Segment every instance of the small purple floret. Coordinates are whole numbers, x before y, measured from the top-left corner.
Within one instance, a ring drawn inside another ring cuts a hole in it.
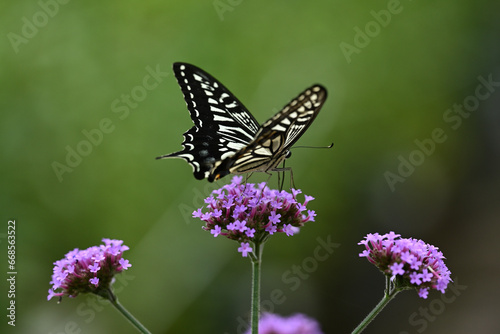
[[[238,248],[238,252],[242,253],[243,258],[244,257],[247,257],[248,253],[253,251],[252,247],[250,247],[249,243],[241,243],[241,247]]]

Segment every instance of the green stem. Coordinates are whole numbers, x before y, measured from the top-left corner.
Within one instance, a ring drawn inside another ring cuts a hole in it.
[[[258,324],[259,320],[260,308],[260,293],[261,259],[264,242],[254,242],[254,256],[251,257],[252,263],[252,288],[251,311],[251,334],[258,334]]]
[[[362,332],[368,325],[383,309],[395,296],[395,295],[401,291],[401,290],[395,287],[390,281],[390,277],[386,275],[386,289],[384,295],[382,299],[357,327],[353,330],[352,334],[358,334]]]
[[[112,289],[109,289],[104,293],[101,291],[100,295],[104,298],[108,299],[113,306],[140,332],[146,334],[151,334],[149,330],[145,327],[126,309],[120,304],[115,296],[111,290]]]

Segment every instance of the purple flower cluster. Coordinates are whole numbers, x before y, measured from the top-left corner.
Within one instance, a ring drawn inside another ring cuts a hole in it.
[[[358,256],[367,258],[367,260],[376,266],[386,275],[391,275],[391,281],[398,280],[406,287],[413,287],[419,289],[418,293],[420,297],[426,299],[430,288],[444,293],[448,284],[451,280],[450,275],[451,274],[444,262],[444,257],[441,251],[436,247],[419,240],[411,238],[400,238],[400,235],[392,232],[382,235],[377,233],[373,234],[368,234],[365,239],[357,244],[363,245],[367,248]]]
[[[241,246],[238,250],[244,257],[253,250],[249,242],[264,241],[268,236],[278,232],[283,232],[290,236],[298,232],[300,227],[309,221],[314,221],[315,211],[307,210],[306,205],[315,198],[306,195],[304,203],[297,202],[296,196],[302,192],[291,188],[291,193],[269,189],[264,182],[257,185],[250,183],[242,184],[242,176],[234,176],[231,183],[213,191],[211,195],[205,201],[208,212],[202,212],[203,207],[193,212],[193,217],[198,218],[207,223],[202,227],[216,237],[220,235],[240,242]]]
[[[67,253],[64,258],[55,262],[51,281],[52,287],[49,291],[47,299],[48,300],[55,296],[62,298],[62,296],[76,297],[80,293],[88,293],[86,292],[98,293],[99,289],[108,289],[115,274],[119,273],[131,267],[128,260],[122,258],[123,252],[129,249],[126,245],[122,245],[123,241],[103,238],[104,245],[90,247],[84,250],[75,249]]]
[[[285,318],[274,314],[266,313],[262,315],[259,321],[259,334],[323,334],[318,323],[313,319],[301,314],[296,314]],[[250,334],[249,330],[246,334]]]

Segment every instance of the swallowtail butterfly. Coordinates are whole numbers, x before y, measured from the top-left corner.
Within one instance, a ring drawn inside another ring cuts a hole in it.
[[[257,171],[262,172],[281,171],[278,165],[290,156],[290,148],[306,130],[318,114],[327,97],[326,89],[320,85],[314,85],[304,91],[289,103],[278,113],[261,125],[256,120],[240,101],[223,85],[212,76],[196,66],[185,63],[173,63],[173,69],[184,96],[194,126],[184,133],[183,150],[158,157],[156,159],[173,158],[183,158],[192,166],[195,178],[200,179],[208,178],[210,182],[217,180],[228,174],[239,174]]]

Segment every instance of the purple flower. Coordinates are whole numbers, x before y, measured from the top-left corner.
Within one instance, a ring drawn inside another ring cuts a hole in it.
[[[305,195],[305,200],[304,205],[307,205],[309,201],[314,200],[315,198],[311,196],[307,195]]]
[[[297,233],[304,224],[309,221],[314,221],[315,212],[306,208],[307,203],[315,198],[305,195],[305,200],[303,204],[297,202],[297,195],[301,194],[300,190],[291,189],[291,193],[284,191],[273,190],[268,188],[265,183],[256,184],[250,183],[242,184],[242,177],[234,176],[231,183],[213,191],[210,197],[204,200],[208,205],[193,212],[193,217],[198,218],[205,222],[204,229],[211,232],[214,236],[221,235],[240,243],[263,242],[271,235],[275,233],[285,233],[290,236]],[[306,210],[307,216],[301,212]]]
[[[122,258],[123,252],[129,249],[121,240],[115,240],[103,238],[104,245],[90,247],[84,250],[75,249],[67,253],[63,259],[54,262],[53,273],[51,283],[52,287],[49,291],[47,299],[49,300],[53,297],[60,297],[64,296],[75,297],[80,293],[86,293],[91,292],[103,296],[107,296],[114,275],[117,274],[130,267],[129,261]]]
[[[246,223],[243,219],[243,221],[240,221],[236,220],[234,224],[235,224],[235,229],[240,232],[243,232],[249,228],[246,227]]]
[[[247,209],[245,205],[236,205],[234,209],[234,211],[233,215],[236,216],[235,219],[240,213],[244,213],[246,210]]]
[[[270,217],[269,216],[269,221],[273,224],[278,224],[280,221],[281,214],[276,214],[276,212],[274,211],[272,211]]]
[[[192,216],[195,218],[201,218],[202,213],[202,209],[200,207],[199,209],[193,212]]]
[[[212,235],[213,233],[214,237],[217,237],[221,232],[221,227],[217,225],[215,225],[214,229],[210,231]]]
[[[281,209],[283,205],[281,202],[277,201],[272,201],[271,203],[271,207],[275,209]]]
[[[404,275],[405,271],[403,270],[404,264],[405,263],[394,263],[388,268],[390,269],[392,273],[391,280],[394,280],[397,274],[398,275]]]
[[[118,261],[120,265],[120,266],[125,270],[132,266],[129,262],[130,261],[122,258]]]
[[[249,238],[253,238],[255,234],[255,229],[253,228],[249,229],[248,228],[245,232],[245,233]]]
[[[317,321],[303,314],[295,314],[288,317],[282,317],[278,315],[268,313],[264,313],[259,320],[259,334],[323,334]],[[250,334],[250,330],[245,333],[246,334]]]
[[[241,247],[238,248],[238,252],[242,253],[243,258],[244,257],[248,257],[247,256],[248,253],[253,251],[252,247],[250,247],[249,243],[241,243]]]
[[[422,274],[420,274],[416,272],[411,272],[409,276],[410,278],[410,283],[413,284],[420,285],[422,283],[421,278]]]
[[[268,235],[272,235],[277,231],[277,227],[275,225],[271,225],[271,224],[265,228],[265,231],[270,234]]]
[[[288,224],[283,227],[283,231],[285,232],[287,236],[292,236],[295,232],[294,227],[290,224]]]
[[[93,277],[95,278],[91,278],[89,281],[90,283],[95,285],[97,287],[99,282],[99,278],[97,277]]]
[[[422,299],[427,299],[428,295],[428,290],[430,289],[426,288],[421,288],[418,293],[419,297],[424,298]]]
[[[359,256],[366,257],[368,261],[376,266],[386,275],[391,276],[391,280],[398,282],[401,287],[410,288],[415,288],[419,290],[418,295],[422,298],[426,298],[430,289],[438,290],[444,293],[448,284],[451,280],[450,276],[451,274],[444,262],[444,257],[437,247],[424,243],[423,241],[412,238],[400,238],[400,235],[391,232],[387,234],[381,235],[377,233],[373,234],[368,234],[365,239],[358,243],[366,248]]]
[[[315,221],[314,216],[315,218],[316,214],[315,211],[311,210],[308,210],[308,216],[304,219],[307,221]]]

